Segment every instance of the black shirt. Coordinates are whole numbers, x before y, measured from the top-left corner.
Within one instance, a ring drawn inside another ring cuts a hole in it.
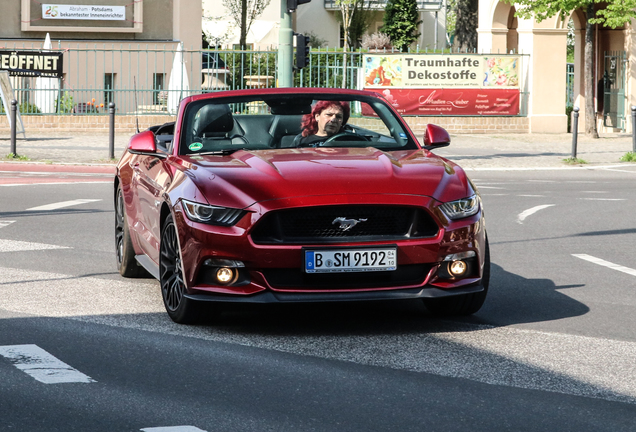
[[[300,140],[299,138],[299,143],[301,147],[316,147],[320,146],[331,137],[329,136],[308,135],[310,136],[304,137],[301,136]]]

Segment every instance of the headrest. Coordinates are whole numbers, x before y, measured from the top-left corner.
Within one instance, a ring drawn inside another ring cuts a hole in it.
[[[229,105],[225,104],[209,104],[201,108],[198,113],[194,128],[198,137],[223,137],[234,128],[234,124],[232,114]]]

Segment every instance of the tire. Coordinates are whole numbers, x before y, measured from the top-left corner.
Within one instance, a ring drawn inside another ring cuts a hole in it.
[[[476,293],[466,294],[448,297],[438,298],[422,299],[427,310],[432,314],[438,316],[464,316],[473,314],[480,310],[484,303],[487,296],[489,284],[490,272],[490,254],[488,241],[486,237],[485,258],[482,280],[483,291]]]
[[[171,214],[169,215],[164,224],[162,231],[160,243],[160,261],[159,265],[161,292],[165,308],[168,314],[173,321],[180,324],[194,324],[200,320],[202,313],[203,307],[200,303],[185,297],[186,291],[185,284],[183,278],[183,271],[181,257],[178,240],[178,234]]]
[[[120,185],[118,187],[115,200],[115,231],[116,253],[118,270],[121,276],[131,278],[148,277],[149,275],[145,269],[139,265],[135,258],[135,253],[130,236],[129,228],[125,212],[123,193]]]

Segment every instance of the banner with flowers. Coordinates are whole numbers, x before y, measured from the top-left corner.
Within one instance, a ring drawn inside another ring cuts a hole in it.
[[[441,54],[367,54],[363,59],[364,88],[384,94],[389,93],[393,99],[392,103],[400,105],[402,115],[519,115],[520,56],[513,55]]]

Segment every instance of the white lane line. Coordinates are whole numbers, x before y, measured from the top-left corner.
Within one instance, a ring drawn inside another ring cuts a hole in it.
[[[478,185],[477,187],[480,189],[495,189],[504,190],[507,188],[503,187],[489,186]]]
[[[101,201],[101,199],[78,199],[76,200],[66,201],[44,205],[27,209],[27,211],[47,211],[59,209],[98,201]]]
[[[572,256],[585,260],[589,262],[609,268],[618,271],[629,274],[629,275],[636,276],[636,269],[634,269],[616,264],[602,259],[585,254],[572,254]]]
[[[157,427],[139,429],[144,432],[207,432],[203,430],[193,426],[173,426],[169,427]]]
[[[582,200],[597,201],[626,201],[627,199],[608,198],[577,198]]]
[[[518,195],[518,197],[533,197],[542,198],[546,196],[544,195],[537,195],[525,194],[521,194],[523,195]]]
[[[516,221],[520,224],[523,224],[523,221],[529,216],[543,209],[549,208],[550,207],[555,205],[553,204],[550,204],[546,205],[542,205],[536,206],[524,211],[518,215],[518,220]]]
[[[46,384],[69,383],[89,383],[96,382],[92,378],[78,371],[67,364],[59,360],[41,348],[36,345],[13,345],[11,346],[0,346],[0,355],[6,358],[17,368],[23,371],[35,379]]]
[[[53,182],[31,183],[20,183],[0,184],[0,187],[28,186],[39,186],[43,185],[48,186],[52,185],[56,186],[61,185],[67,185],[90,184],[97,184],[112,183],[112,180],[106,180],[102,181],[92,181],[70,182]]]
[[[4,220],[0,220],[0,228],[7,227],[5,226],[11,225],[9,224],[16,222],[14,221]]]
[[[37,251],[40,250],[67,249],[69,249],[69,247],[46,244],[30,242],[19,241],[0,239],[0,253],[5,252]]]

